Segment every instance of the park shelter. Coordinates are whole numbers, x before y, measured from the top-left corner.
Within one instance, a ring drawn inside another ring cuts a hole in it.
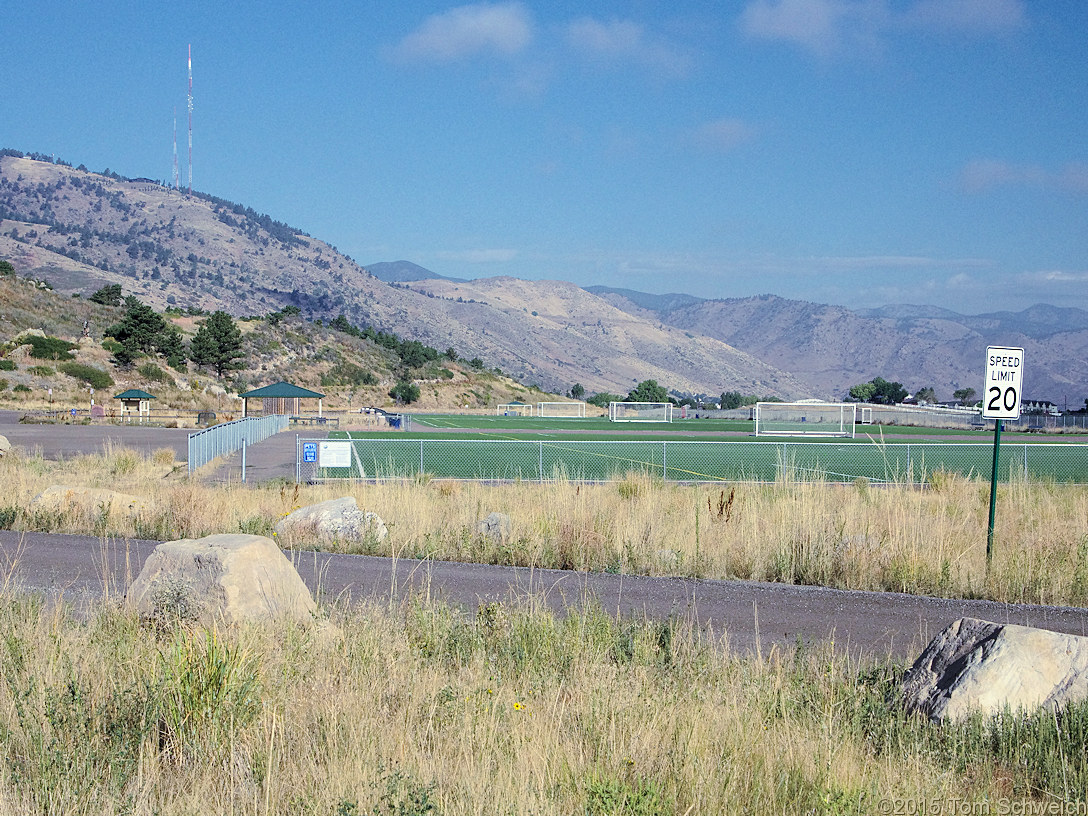
[[[318,399],[317,415],[322,416],[322,405],[321,401],[325,395],[282,381],[276,383],[249,391],[241,395],[244,402],[243,416],[248,416],[248,399],[253,398],[258,398],[262,400],[262,414],[266,416],[275,414],[300,415],[300,399]]]
[[[121,417],[123,422],[135,415],[138,421],[142,422],[145,418],[150,419],[150,400],[155,399],[153,395],[139,389],[129,389],[115,396],[115,399],[121,400]]]

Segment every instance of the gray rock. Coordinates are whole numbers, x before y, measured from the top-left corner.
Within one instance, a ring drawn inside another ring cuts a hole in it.
[[[165,542],[157,546],[126,594],[125,606],[145,617],[163,621],[178,620],[210,626],[286,620],[311,626],[316,620],[316,605],[307,587],[276,543],[268,537],[239,534],[217,534],[202,538]]]
[[[276,524],[274,529],[278,537],[293,538],[313,537],[320,540],[359,541],[370,539],[380,542],[388,536],[388,530],[383,520],[376,513],[361,511],[354,497],[343,497],[304,507],[291,513]]]
[[[476,526],[477,533],[497,543],[504,543],[510,539],[512,532],[512,525],[510,517],[504,513],[492,512],[484,519],[479,521]]]
[[[0,434],[0,457],[2,457],[9,452],[11,448],[11,444],[9,440],[4,436]]]
[[[72,509],[78,509],[88,512],[106,512],[126,517],[134,517],[149,508],[149,503],[143,498],[103,488],[93,488],[80,486],[54,485],[47,488],[32,499],[29,506],[30,511],[45,511],[62,512]]]
[[[1030,627],[998,624],[971,618],[964,618],[954,622],[934,638],[905,676],[901,686],[902,699],[907,710],[922,714],[935,721],[961,721],[974,712],[992,716],[1001,714],[1004,710],[1031,712],[1041,707],[1056,708],[1088,697],[1088,638],[1062,634]]]

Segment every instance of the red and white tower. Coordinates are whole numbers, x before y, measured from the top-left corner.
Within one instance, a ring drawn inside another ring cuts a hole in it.
[[[193,170],[192,167],[192,121],[193,107],[192,74],[191,43],[189,44],[188,57],[188,193],[192,193]]]

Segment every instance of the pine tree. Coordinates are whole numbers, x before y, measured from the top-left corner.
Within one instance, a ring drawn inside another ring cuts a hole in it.
[[[241,332],[227,313],[222,311],[215,311],[202,325],[190,344],[190,359],[198,365],[213,368],[218,376],[222,377],[226,371],[240,367],[239,360],[243,357],[241,337]]]

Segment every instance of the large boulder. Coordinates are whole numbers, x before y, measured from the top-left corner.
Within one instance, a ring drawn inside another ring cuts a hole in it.
[[[290,621],[307,625],[316,623],[316,606],[311,594],[295,569],[274,541],[268,537],[242,534],[216,534],[199,539],[188,539],[165,542],[156,547],[126,594],[126,606],[142,616],[163,621],[178,620],[206,625],[231,625],[247,622]]]
[[[954,622],[934,638],[904,677],[901,688],[902,697],[907,710],[919,713],[935,721],[961,721],[976,711],[992,717],[1007,710],[1031,712],[1041,707],[1056,708],[1088,697],[1088,637],[1073,636],[1024,626],[993,623],[971,618],[964,618]]]
[[[355,497],[343,497],[304,507],[291,513],[277,523],[274,528],[276,535],[291,539],[313,538],[322,541],[356,542],[365,540],[382,541],[387,537],[388,531],[384,522],[377,514],[359,509]]]
[[[143,498],[103,488],[94,488],[78,486],[53,485],[38,494],[31,500],[29,508],[32,511],[63,512],[74,509],[86,512],[116,514],[126,517],[135,517],[148,508],[148,502]]]
[[[11,444],[9,440],[4,436],[0,434],[0,457],[2,457],[8,453],[11,448]]]

